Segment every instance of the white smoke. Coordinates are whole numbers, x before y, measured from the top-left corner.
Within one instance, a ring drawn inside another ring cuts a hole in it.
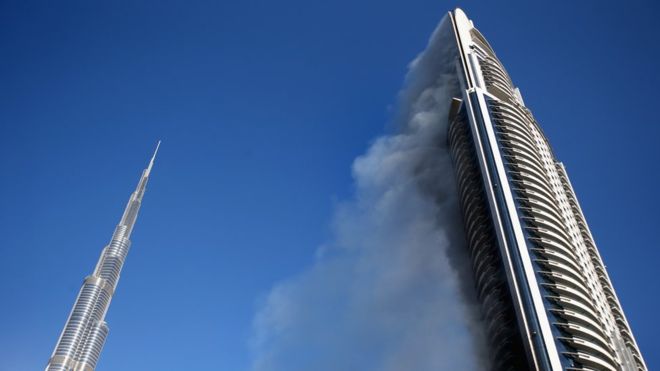
[[[468,272],[463,266],[468,264],[450,156],[446,142],[448,108],[451,98],[459,94],[455,69],[456,54],[450,21],[445,17],[432,36],[427,49],[412,62],[400,100],[400,133],[377,139],[366,154],[356,159],[352,168],[357,190],[355,199],[340,205],[335,216],[335,240],[321,250],[314,265],[299,275],[275,286],[268,295],[254,321],[254,350],[253,371],[408,371],[483,370],[481,337]]]

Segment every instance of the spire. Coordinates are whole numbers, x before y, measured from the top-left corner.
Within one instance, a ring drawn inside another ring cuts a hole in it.
[[[158,152],[159,147],[161,143],[161,141],[160,139],[157,143],[157,145],[152,157],[146,170],[147,177],[149,175],[154,163],[156,156]]]
[[[161,141],[159,140],[153,155],[152,156],[148,165],[144,170],[135,191],[133,193],[130,198],[118,227],[117,231],[124,233],[125,237],[129,238],[136,220],[137,216],[146,188],[149,178]]]

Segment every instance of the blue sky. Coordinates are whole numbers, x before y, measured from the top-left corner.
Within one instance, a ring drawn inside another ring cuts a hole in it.
[[[158,138],[163,142],[133,237],[133,245],[107,319],[111,330],[98,370],[248,370],[251,358],[249,344],[255,311],[273,285],[302,271],[314,261],[315,251],[332,237],[331,222],[337,204],[353,195],[351,164],[377,136],[392,131],[393,108],[409,62],[424,48],[429,36],[445,12],[460,4],[493,45],[566,167],[649,368],[660,367],[657,315],[659,282],[656,274],[660,251],[656,237],[660,199],[657,193],[660,126],[656,116],[660,32],[655,26],[660,9],[654,2],[556,2],[544,4],[423,1],[338,2],[301,1],[187,2],[164,1],[62,2],[4,1],[0,3],[0,226],[0,350],[0,370],[32,370],[44,367],[84,277],[92,271]]]

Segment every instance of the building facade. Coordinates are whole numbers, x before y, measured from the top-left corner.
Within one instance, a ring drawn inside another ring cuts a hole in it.
[[[159,142],[147,168],[143,172],[137,187],[130,197],[122,217],[113,234],[110,242],[103,250],[93,273],[85,278],[75,303],[46,367],[46,371],[91,371],[95,369],[109,330],[105,318],[111,300],[118,283],[119,277],[131,243],[130,238],[141,204],[160,142]]]
[[[563,165],[555,157],[547,139],[487,41],[462,11],[458,9],[449,14],[457,51],[456,66],[461,92],[453,101],[450,109],[449,144],[454,161],[467,239],[479,301],[490,342],[490,357],[494,370],[643,370],[647,369],[615,293]]]

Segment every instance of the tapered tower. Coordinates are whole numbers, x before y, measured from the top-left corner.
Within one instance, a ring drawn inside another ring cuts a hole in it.
[[[555,156],[546,137],[490,45],[461,9],[448,14],[452,24],[443,31],[453,33],[456,44],[456,72],[461,89],[452,104],[448,139],[454,160],[470,255],[473,263],[475,282],[490,343],[493,370],[574,370],[643,371],[647,368],[629,326],[563,165]]]
[[[48,363],[45,371],[93,371],[96,367],[100,354],[108,334],[108,327],[105,321],[105,317],[118,282],[121,270],[127,255],[130,245],[130,238],[141,204],[160,143],[159,141],[155,151],[147,167],[143,172],[136,189],[131,195],[122,217],[113,234],[110,242],[103,250],[93,273],[85,278],[75,303]]]

